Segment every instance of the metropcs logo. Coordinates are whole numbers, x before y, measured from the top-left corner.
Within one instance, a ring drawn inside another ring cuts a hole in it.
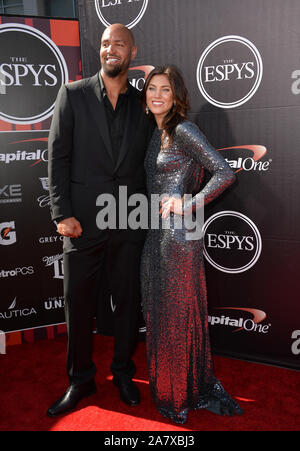
[[[6,270],[2,269],[1,271],[0,269],[0,278],[15,277],[21,275],[25,276],[29,275],[34,274],[34,270],[33,266],[29,266],[27,267],[20,267],[12,269]]]
[[[217,269],[223,272],[234,274],[240,273],[249,270],[258,260],[260,256],[262,248],[262,240],[258,229],[252,220],[241,213],[233,211],[221,211],[211,216],[205,223],[203,227],[204,243],[204,256],[211,265]]]
[[[130,29],[134,27],[140,21],[144,14],[147,8],[148,4],[148,0],[95,0],[95,7],[98,17],[105,27],[107,27],[114,23],[123,23],[126,27]]]
[[[19,124],[32,124],[45,120],[53,114],[54,107],[59,88],[68,81],[68,69],[62,53],[50,38],[40,31],[30,26],[14,23],[0,24],[0,44],[1,48],[0,67],[0,119],[10,123]]]
[[[261,82],[263,71],[263,66],[261,57],[259,52],[252,42],[242,36],[228,35],[220,38],[211,43],[204,51],[201,56],[198,63],[196,75],[199,89],[202,94],[207,101],[217,107],[224,108],[235,108],[247,102],[256,92]]]

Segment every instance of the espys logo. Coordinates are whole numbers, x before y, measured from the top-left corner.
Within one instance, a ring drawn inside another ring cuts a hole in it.
[[[16,243],[17,239],[16,238],[15,225],[15,221],[9,221],[11,222],[6,222],[0,223],[0,245],[11,245],[15,243]]]
[[[265,172],[269,169],[272,159],[265,161],[260,161],[267,153],[266,147],[259,145],[240,145],[242,146],[237,146],[218,149],[229,165],[233,169],[235,173],[242,171],[248,172],[252,171],[259,172]]]
[[[223,272],[234,274],[240,273],[249,270],[258,260],[260,256],[262,248],[262,240],[258,229],[254,223],[246,216],[238,212],[232,211],[221,211],[211,216],[205,223],[203,228],[204,242],[204,255],[208,262],[215,268]]]
[[[129,70],[129,81],[132,86],[140,91],[143,89],[146,80],[149,74],[154,68],[153,66],[149,65],[143,65],[145,66],[141,66],[131,67]]]
[[[238,314],[238,312],[246,312],[251,314],[252,318],[247,318],[241,317],[237,318],[233,318],[227,315],[228,316],[223,315],[219,316],[209,315],[208,320],[211,326],[218,325],[230,326],[235,328],[232,332],[237,332],[243,330],[267,334],[271,325],[272,324],[261,324],[266,318],[266,313],[263,311],[258,309],[241,307],[216,307],[216,309],[225,310],[232,310],[231,314],[233,315],[235,310]]]
[[[144,14],[147,8],[148,4],[148,0],[95,0],[95,7],[98,17],[105,27],[107,27],[114,23],[121,23],[125,25],[130,29],[134,27],[140,21]]]
[[[19,124],[33,124],[44,120],[52,115],[59,88],[68,81],[68,69],[62,53],[50,38],[40,31],[32,27],[22,24],[10,23],[0,25],[1,58],[0,63],[0,119],[10,123]]]
[[[252,42],[245,38],[240,36],[231,35],[219,38],[210,44],[203,52],[198,63],[197,70],[197,78],[198,86],[202,94],[207,101],[217,107],[224,108],[235,108],[247,102],[256,92],[261,82],[263,71],[263,66],[261,57],[259,52]]]

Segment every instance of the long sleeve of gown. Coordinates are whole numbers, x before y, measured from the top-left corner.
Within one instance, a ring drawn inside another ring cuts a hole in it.
[[[194,123],[186,121],[176,126],[175,137],[177,146],[189,157],[194,160],[211,173],[212,176],[208,182],[192,199],[185,203],[184,207],[184,211],[194,210],[203,206],[209,203],[219,196],[222,192],[234,182],[235,176],[231,168],[225,160],[207,140],[205,136]]]

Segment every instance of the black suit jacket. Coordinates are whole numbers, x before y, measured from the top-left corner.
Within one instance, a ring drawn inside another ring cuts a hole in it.
[[[127,186],[128,196],[135,193],[146,193],[145,173],[143,164],[147,145],[151,137],[153,127],[149,123],[141,105],[139,92],[129,84],[128,111],[123,141],[117,163],[114,163],[108,128],[101,93],[98,72],[95,76],[65,85],[60,89],[56,103],[49,136],[49,161],[48,168],[52,219],[58,221],[73,216],[81,223],[83,230],[82,237],[75,239],[65,239],[64,244],[65,249],[80,248],[87,247],[107,237],[107,231],[98,229],[96,222],[96,216],[100,207],[96,207],[96,200],[99,194],[109,193],[117,197],[119,190],[119,186]],[[144,239],[144,231],[140,230],[134,231],[127,231],[134,240]]]

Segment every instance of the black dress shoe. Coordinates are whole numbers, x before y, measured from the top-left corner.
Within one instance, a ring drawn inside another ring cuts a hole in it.
[[[64,395],[60,398],[48,409],[47,414],[48,416],[53,417],[69,412],[74,409],[80,400],[93,394],[96,393],[97,389],[95,382],[94,380],[78,385],[71,385],[67,390]]]
[[[140,402],[140,394],[138,389],[131,379],[129,377],[127,378],[118,378],[114,376],[113,381],[114,385],[118,387],[120,392],[120,397],[123,402],[130,406],[135,406],[139,404]]]

